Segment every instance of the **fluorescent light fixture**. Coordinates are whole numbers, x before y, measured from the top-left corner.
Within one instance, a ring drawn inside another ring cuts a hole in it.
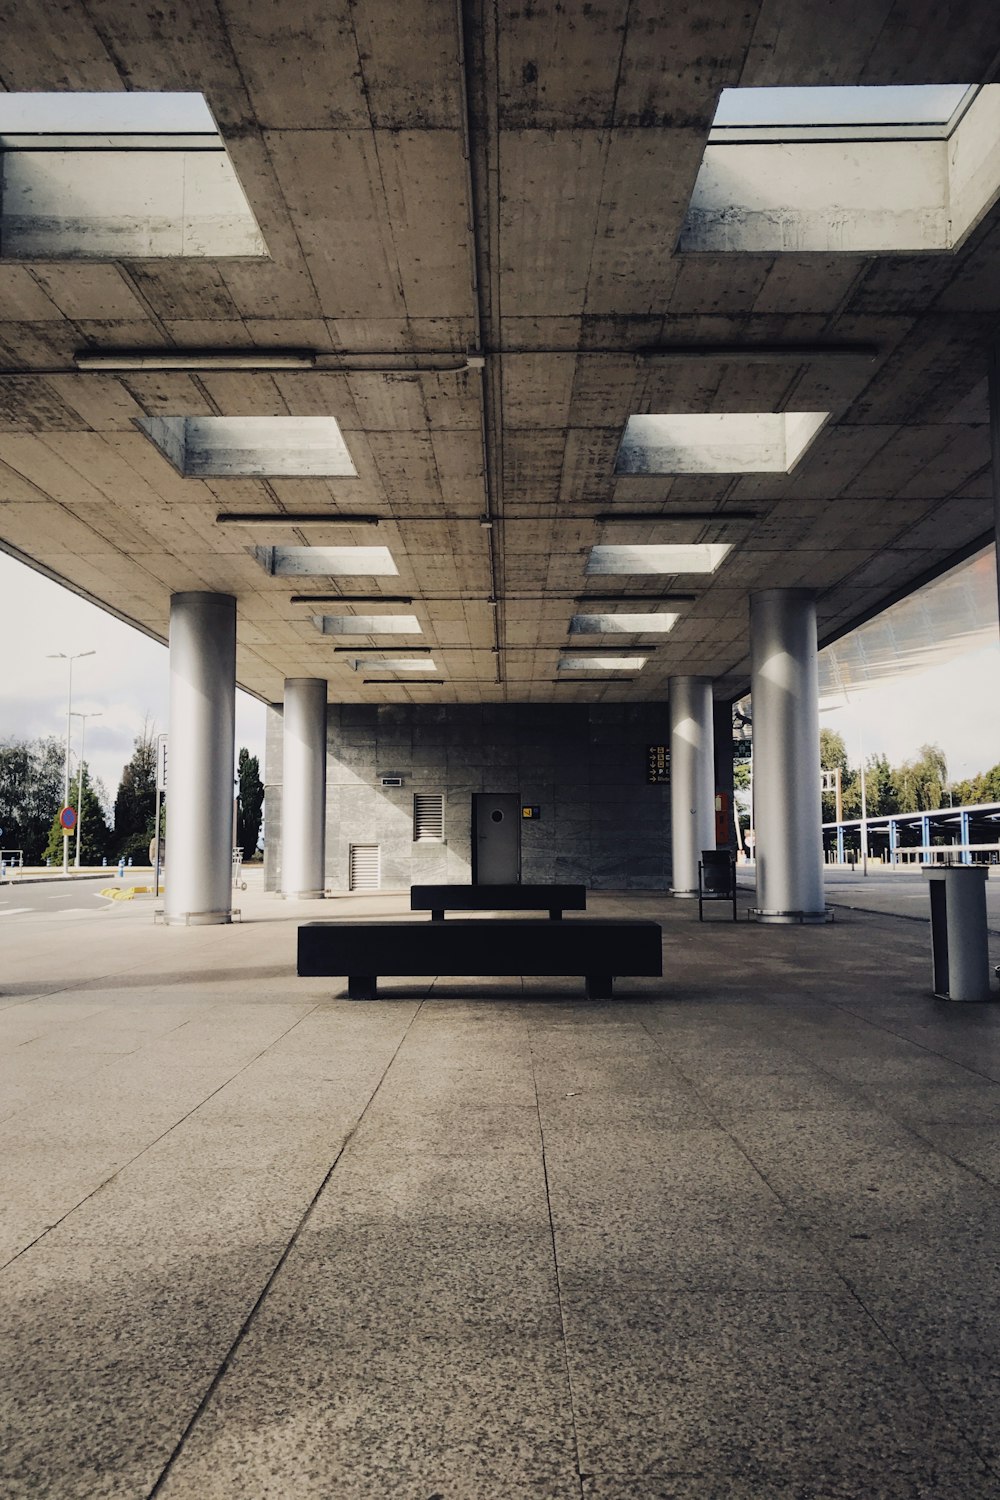
[[[266,571],[273,575],[364,576],[388,576],[397,574],[398,570],[388,549],[384,547],[310,547],[278,546],[256,548],[253,553]]]
[[[431,657],[359,657],[350,661],[350,666],[356,671],[371,669],[394,672],[431,672],[439,670]]]
[[[337,605],[354,604],[373,604],[382,606],[392,604],[410,605],[414,602],[412,596],[332,594],[311,593],[309,594],[294,594],[290,596],[290,603],[311,605],[332,603]]]
[[[629,416],[613,471],[618,475],[652,475],[790,472],[829,417],[828,412],[786,412],[782,413],[744,413],[644,414]]]
[[[266,257],[268,249],[203,94],[139,91],[67,92],[0,94],[0,150],[3,154],[3,192],[0,207],[0,244],[4,260]]]
[[[138,419],[138,425],[184,477],[356,477],[357,473],[339,426],[333,417],[295,417],[148,417]]]
[[[423,634],[422,630],[416,615],[379,615],[314,616],[316,626],[323,634],[332,635]]]
[[[619,613],[591,614],[576,614],[571,617],[570,634],[660,633],[668,633],[680,617],[677,613],[652,612],[632,614]]]
[[[696,510],[674,510],[659,512],[647,511],[641,512],[619,511],[597,513],[593,518],[596,523],[603,524],[631,523],[636,524],[663,523],[749,521],[760,518],[761,511],[748,509],[712,509],[703,508]]]
[[[572,655],[560,658],[557,670],[586,671],[592,670],[603,671],[620,671],[639,670],[646,664],[647,656],[611,656],[607,655],[597,656]]]
[[[253,512],[219,513],[216,517],[216,523],[222,525],[258,526],[274,529],[288,526],[301,527],[318,526],[322,527],[341,526],[353,527],[364,526],[378,527],[381,521],[378,516],[367,514],[321,513],[310,512]]]
[[[315,352],[263,349],[241,351],[227,350],[205,350],[141,349],[108,351],[79,351],[74,356],[75,367],[82,372],[112,372],[169,370],[267,370],[312,369],[316,362]]]
[[[587,575],[604,574],[665,574],[714,573],[731,548],[729,543],[699,543],[698,544],[600,545],[591,549],[586,568]]]

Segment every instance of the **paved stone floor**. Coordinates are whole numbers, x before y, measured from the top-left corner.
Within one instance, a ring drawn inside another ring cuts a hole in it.
[[[614,1002],[585,1003],[580,981],[390,982],[374,1004],[338,999],[339,985],[294,977],[295,908],[251,889],[241,897],[245,922],[225,929],[162,930],[139,900],[98,911],[14,913],[0,928],[2,1245],[0,1493],[6,1498],[203,1500],[536,1497],[606,1500],[952,1500],[1000,1496],[1000,1007],[951,1007],[930,998],[927,926],[891,916],[844,910],[824,929],[698,923],[694,905],[650,897],[594,897],[595,913],[653,916],[665,923],[665,980],[619,981]],[[327,902],[322,915],[399,910],[389,897]]]

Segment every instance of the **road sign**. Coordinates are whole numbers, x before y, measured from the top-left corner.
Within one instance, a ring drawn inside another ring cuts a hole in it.
[[[68,832],[73,830],[76,825],[77,819],[77,814],[75,809],[70,806],[66,806],[61,810],[59,819],[61,827]]]
[[[162,792],[166,790],[167,770],[167,734],[160,734],[157,741],[157,757],[156,790]]]

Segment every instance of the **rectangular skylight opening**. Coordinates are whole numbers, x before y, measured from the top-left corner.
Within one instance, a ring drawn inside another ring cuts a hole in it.
[[[670,633],[680,616],[676,613],[651,613],[574,614],[571,619],[570,633],[576,635]]]
[[[324,547],[276,546],[254,548],[253,554],[269,574],[277,576],[293,576],[364,577],[397,575],[398,570],[388,549],[384,547]]]
[[[608,574],[705,574],[714,573],[730,550],[730,543],[700,543],[698,544],[598,545],[591,548],[586,568],[587,575]]]
[[[615,464],[616,475],[648,476],[653,475],[790,472],[827,420],[830,413],[822,412],[758,413],[638,414],[628,419]]]
[[[5,259],[118,259],[193,257],[267,257],[266,244],[204,96],[198,93],[66,92],[0,94],[0,256]]]
[[[350,660],[350,666],[356,671],[373,669],[383,671],[406,673],[412,672],[419,673],[434,672],[438,670],[432,658],[424,657],[400,657],[396,658],[386,657],[358,657]]]
[[[557,665],[560,671],[631,671],[640,670],[645,665],[648,658],[644,656],[605,656],[597,657],[572,655],[561,657]]]
[[[419,635],[423,633],[417,617],[413,615],[391,614],[376,615],[314,616],[317,628],[324,634],[334,636],[404,634]]]
[[[138,425],[180,473],[188,477],[354,477],[358,474],[337,421],[331,416],[271,416],[267,417],[150,417],[138,419]]]
[[[681,252],[947,253],[956,250],[1000,196],[1000,85],[941,85],[730,89],[723,91],[678,244]]]

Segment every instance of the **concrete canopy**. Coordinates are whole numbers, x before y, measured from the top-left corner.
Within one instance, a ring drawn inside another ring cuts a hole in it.
[[[670,675],[711,675],[721,695],[747,685],[748,593],[765,586],[817,589],[821,636],[830,637],[982,541],[992,528],[986,360],[1000,332],[1000,211],[991,207],[956,253],[679,253],[675,250],[723,87],[993,82],[1000,18],[996,6],[922,8],[919,28],[893,0],[840,9],[802,3],[535,5],[446,0],[332,0],[320,9],[237,0],[159,7],[122,0],[22,0],[5,21],[0,80],[7,92],[189,91],[204,94],[266,245],[267,256],[16,260],[5,257],[0,216],[0,546],[163,640],[173,591],[217,590],[238,598],[238,682],[254,694],[277,700],[285,677],[327,677],[333,701],[646,700],[664,695]],[[831,413],[792,473],[615,475],[615,458],[630,414]],[[183,476],[140,427],[144,419],[335,417],[358,476]],[[365,681],[315,623],[325,613],[384,613],[415,614],[436,666],[434,681]],[[651,611],[662,601],[680,615],[669,635],[608,636],[607,644],[650,656],[631,681],[558,679],[573,615]],[[731,544],[714,574],[587,576],[592,546]],[[289,577],[262,568],[258,548],[377,546],[389,548],[397,575]],[[243,368],[156,369],[183,350],[237,356]],[[144,351],[131,370],[78,369],[77,356]],[[276,350],[310,356],[264,368]]]

